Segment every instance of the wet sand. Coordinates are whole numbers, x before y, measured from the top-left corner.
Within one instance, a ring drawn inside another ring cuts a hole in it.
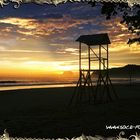
[[[10,136],[24,137],[57,138],[62,138],[67,137],[71,138],[75,136],[79,136],[83,133],[87,135],[91,135],[114,136],[118,135],[121,130],[106,130],[106,125],[140,125],[140,84],[130,86],[128,85],[114,85],[115,89],[120,99],[109,103],[102,104],[88,105],[82,105],[77,107],[73,106],[68,108],[68,104],[73,93],[74,89],[73,87],[55,88],[29,89],[20,90],[4,91],[0,91],[0,129],[1,135],[5,127],[10,134]],[[126,134],[131,134],[140,131],[140,130],[136,130],[125,130]]]

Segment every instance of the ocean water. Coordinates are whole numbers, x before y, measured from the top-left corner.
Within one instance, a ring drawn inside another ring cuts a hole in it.
[[[52,82],[54,81],[50,82],[46,82],[34,81],[0,81],[0,91],[9,90],[27,89],[45,88],[49,88],[62,87],[72,87],[76,86],[77,82],[78,81],[68,82]],[[112,83],[117,84],[130,84],[130,78],[124,78],[120,77],[122,78],[110,78],[112,82]],[[132,78],[131,80],[131,84],[140,83],[140,78]],[[96,85],[97,81],[97,79],[93,81],[93,85]]]
[[[71,82],[65,83],[67,82],[60,82],[62,83],[58,82],[44,82],[36,81],[38,82],[34,81],[0,81],[0,91],[9,90],[14,90],[23,89],[27,89],[42,88],[48,88],[63,87],[70,87],[75,86],[75,83],[69,83]]]

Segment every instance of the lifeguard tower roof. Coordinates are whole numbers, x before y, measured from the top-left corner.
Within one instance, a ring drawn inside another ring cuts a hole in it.
[[[76,41],[89,45],[102,45],[111,44],[110,40],[107,33],[103,33],[101,34],[84,35],[81,35]]]

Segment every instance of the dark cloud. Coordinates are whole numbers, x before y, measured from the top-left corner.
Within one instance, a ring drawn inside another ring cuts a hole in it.
[[[31,17],[35,19],[40,19],[41,22],[41,19],[50,19],[48,18],[54,19],[58,19],[63,18],[63,15],[62,14],[52,13],[44,13],[41,15]]]
[[[89,4],[85,3],[81,3],[77,2],[73,3],[67,2],[68,3],[57,5],[57,6],[45,4],[43,5],[31,4],[33,3],[27,4],[22,4],[19,8],[15,9],[14,9],[12,5],[5,6],[5,7],[0,9],[0,18],[16,17],[19,18],[33,18],[38,19],[49,18],[53,18],[55,19],[64,17],[62,16],[65,15],[69,15],[73,18],[80,19],[89,19],[94,18],[98,15],[100,14],[100,10],[96,10],[102,8],[99,6],[95,7],[91,7]]]

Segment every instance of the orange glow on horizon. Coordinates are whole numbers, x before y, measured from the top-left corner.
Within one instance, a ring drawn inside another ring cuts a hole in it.
[[[77,73],[78,71],[79,67],[78,54],[79,56],[78,44],[73,37],[77,37],[82,34],[88,34],[99,33],[108,33],[112,44],[109,45],[109,68],[116,67],[120,67],[124,66],[128,64],[140,64],[140,47],[136,44],[132,44],[130,48],[127,42],[128,38],[135,37],[130,33],[128,31],[128,27],[124,24],[120,24],[120,18],[116,17],[115,19],[109,20],[99,23],[98,19],[77,19],[67,15],[65,15],[58,19],[53,19],[51,18],[47,19],[43,18],[41,23],[38,19],[26,18],[15,18],[13,17],[0,19],[0,23],[4,25],[0,33],[0,67],[1,65],[0,73],[0,77],[6,77],[31,78],[31,79],[35,78],[42,79],[51,78],[58,79],[59,74],[60,75],[59,79],[65,79],[63,78],[68,77],[73,74],[70,72]],[[105,27],[100,31],[92,28],[88,31],[84,30],[84,25],[89,25],[99,25]],[[98,69],[98,63],[93,62],[92,66],[94,69]],[[83,68],[87,68],[87,63],[83,61]],[[85,57],[87,54],[85,50],[82,54]],[[75,28],[80,30],[79,32],[75,31],[74,32]]]

